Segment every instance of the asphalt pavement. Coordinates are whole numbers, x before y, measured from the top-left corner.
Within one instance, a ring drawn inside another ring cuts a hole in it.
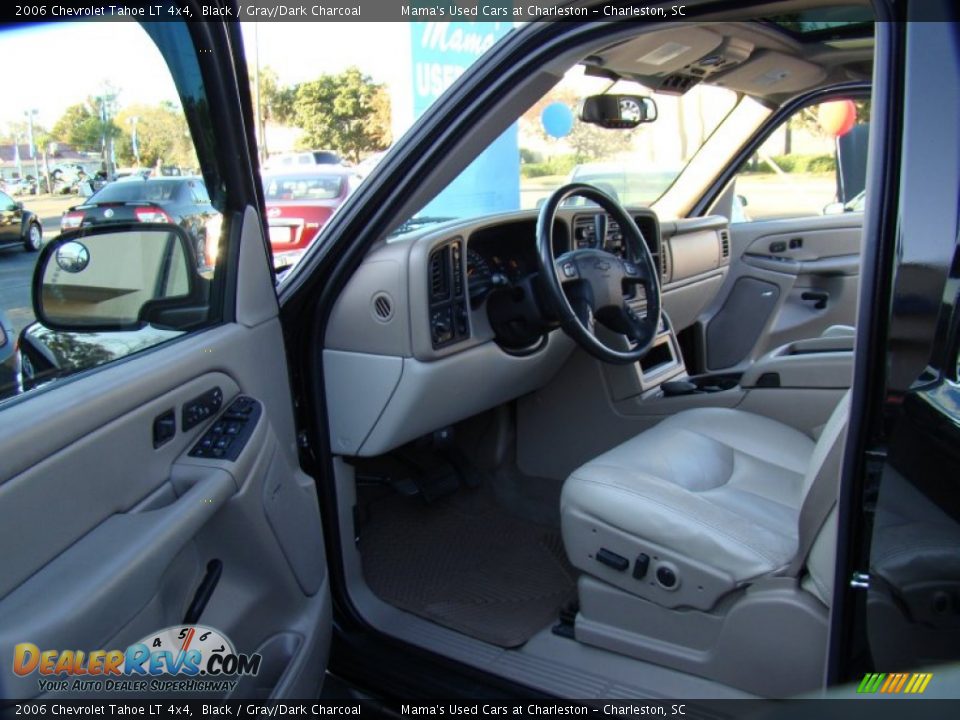
[[[33,273],[39,253],[26,252],[19,245],[0,249],[0,306],[6,313],[17,332],[34,320],[30,290]],[[43,229],[43,242],[47,243],[59,234],[59,223],[62,213],[69,207],[78,203],[80,199],[75,196],[41,196],[37,197],[27,196],[20,196],[15,199],[23,201],[25,208],[39,215]]]

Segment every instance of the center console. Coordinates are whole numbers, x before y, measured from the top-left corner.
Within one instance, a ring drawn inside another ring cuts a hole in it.
[[[676,336],[666,313],[662,313],[657,336],[650,350],[639,362],[624,366],[604,364],[605,375],[611,398],[615,401],[655,393],[662,384],[678,377],[686,375],[686,369]],[[623,350],[630,349],[627,337],[604,330],[602,326],[598,326],[598,337],[606,344],[616,349]]]
[[[852,381],[854,336],[848,335],[819,337],[787,343],[761,357],[743,373],[727,374],[689,375],[668,318],[665,314],[660,331],[652,349],[641,362],[626,366],[604,365],[602,370],[610,399],[618,414],[638,419],[668,416],[685,409],[696,407],[734,407],[778,420],[814,436]]]

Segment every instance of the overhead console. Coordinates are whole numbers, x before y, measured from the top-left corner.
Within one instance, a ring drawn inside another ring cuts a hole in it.
[[[707,79],[714,75],[734,68],[748,59],[754,47],[752,43],[737,38],[727,37],[718,48],[707,55],[662,78],[660,83],[653,89],[657,92],[669,94],[683,94],[702,81]]]
[[[631,77],[657,92],[682,95],[700,82],[720,73],[731,70],[748,60],[755,47],[754,43],[741,38],[722,35],[709,29],[690,26],[643,35],[605,50],[584,60],[589,73],[604,76]]]

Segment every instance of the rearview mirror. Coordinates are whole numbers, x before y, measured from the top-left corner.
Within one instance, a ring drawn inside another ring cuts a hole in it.
[[[655,102],[651,97],[632,95],[596,95],[585,98],[581,104],[579,111],[579,117],[581,121],[610,129],[633,129],[644,123],[654,122],[657,118],[657,107]]]
[[[43,249],[34,272],[32,290],[34,313],[39,322],[50,329],[77,332],[136,330],[168,311],[191,305],[197,281],[197,264],[192,246],[185,231],[177,225],[136,223],[105,226],[65,232]]]

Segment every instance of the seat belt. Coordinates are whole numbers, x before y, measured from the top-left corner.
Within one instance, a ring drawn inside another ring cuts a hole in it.
[[[828,516],[836,503],[846,441],[849,409],[849,392],[839,403],[836,412],[841,411],[844,416],[840,427],[832,441],[831,445],[808,490],[800,510],[798,529],[798,547],[795,557],[781,574],[798,578],[804,568],[811,549]],[[824,432],[830,431],[830,421]]]

